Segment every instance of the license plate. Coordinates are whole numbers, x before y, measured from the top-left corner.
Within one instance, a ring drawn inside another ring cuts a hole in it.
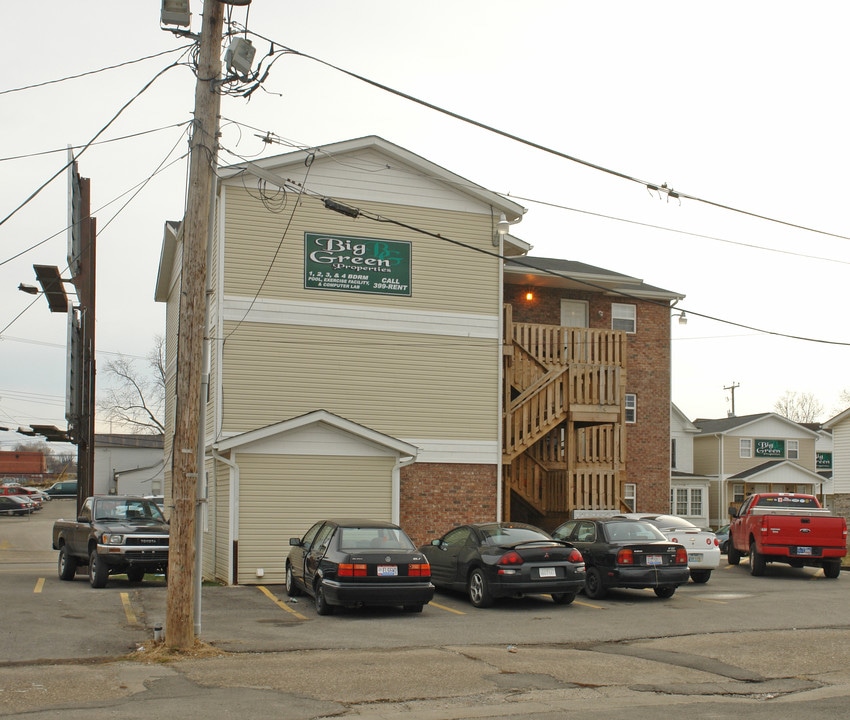
[[[377,568],[377,576],[398,576],[398,567],[395,565],[378,565]]]
[[[657,565],[662,565],[663,561],[662,556],[658,555],[646,555],[646,564],[654,566]]]
[[[799,555],[812,556],[812,547],[808,546],[798,546],[796,550],[797,550],[796,554]]]
[[[539,569],[539,577],[556,577],[556,569],[552,567],[544,567]]]
[[[693,553],[688,555],[688,561],[691,562],[702,562],[703,558],[703,554],[699,553]]]

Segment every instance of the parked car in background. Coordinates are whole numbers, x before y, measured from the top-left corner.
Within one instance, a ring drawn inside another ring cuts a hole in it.
[[[670,541],[653,525],[645,521],[625,518],[604,517],[571,520],[559,526],[552,534],[555,538],[567,540],[580,550],[586,564],[586,577],[585,594],[592,599],[602,599],[610,588],[651,588],[659,598],[671,598],[678,586],[689,580],[688,553],[684,546]]]
[[[36,497],[43,502],[51,501],[52,497],[42,490],[37,488],[26,486],[22,486],[24,490],[28,491],[32,495]]]
[[[60,481],[55,483],[44,491],[53,498],[77,497],[77,480],[72,481]]]
[[[688,562],[691,579],[696,583],[706,583],[710,578],[712,571],[719,567],[721,554],[719,541],[714,532],[697,527],[688,520],[674,515],[643,513],[629,513],[619,517],[644,520],[656,526],[668,540],[685,546],[688,553]]]
[[[28,498],[32,503],[36,510],[40,510],[42,506],[42,502],[39,492],[33,489],[23,487],[19,485],[11,484],[0,486],[0,495],[24,497]]]
[[[719,547],[721,554],[727,554],[728,549],[730,525],[726,524],[718,529],[715,533],[719,543]]]
[[[496,522],[460,526],[420,548],[431,564],[432,580],[437,587],[466,592],[472,605],[479,608],[490,606],[496,598],[517,597],[526,594],[549,594],[556,604],[571,604],[585,583],[585,564],[580,552],[568,542],[555,539],[540,528],[522,523]]]
[[[289,538],[290,549],[285,568],[286,588],[288,595],[293,596],[306,592],[314,597],[318,615],[331,615],[337,606],[351,607],[366,606],[402,606],[406,612],[419,612],[432,599],[435,587],[431,582],[431,569],[427,560],[400,527],[390,522],[358,519],[337,519],[316,522],[301,538]]]
[[[0,495],[0,515],[28,515],[34,512],[34,505],[30,499],[26,496],[14,495]]]

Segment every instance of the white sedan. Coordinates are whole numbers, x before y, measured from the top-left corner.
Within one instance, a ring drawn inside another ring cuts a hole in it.
[[[622,516],[628,518],[644,520],[654,525],[671,541],[681,544],[687,549],[689,566],[691,579],[696,583],[707,583],[713,570],[719,566],[721,553],[718,540],[713,531],[704,530],[685,519],[677,516],[663,514],[641,513],[629,513]]]

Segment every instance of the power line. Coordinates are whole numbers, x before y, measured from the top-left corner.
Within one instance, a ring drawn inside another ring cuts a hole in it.
[[[252,31],[253,35],[280,47],[281,51],[306,58],[384,91],[460,121],[521,144],[621,179],[635,183],[667,195],[672,198],[684,198],[720,209],[777,224],[844,240],[850,240],[847,236],[779,219],[703,198],[680,191],[675,191],[665,183],[651,182],[577,157],[494,127],[485,123],[470,118],[340,67],[329,62],[278,43]]]

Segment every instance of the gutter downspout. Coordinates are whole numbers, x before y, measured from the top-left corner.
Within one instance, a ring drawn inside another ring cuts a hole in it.
[[[724,508],[728,510],[729,505],[727,484],[723,477],[723,435],[715,432],[714,436],[718,441],[718,465],[719,495],[721,502],[718,510],[719,514],[724,512]],[[725,524],[725,520],[728,519],[727,515],[722,515],[718,520],[718,528]]]
[[[230,496],[230,513],[228,534],[229,536],[229,545],[230,553],[228,561],[228,584],[230,584],[233,577],[233,559],[232,550],[233,544],[237,539],[235,535],[238,524],[237,520],[238,512],[239,476],[240,472],[238,464],[233,460],[226,458],[218,453],[217,449],[213,445],[212,450],[212,456],[215,461],[220,461],[231,469]]]
[[[392,514],[392,522],[400,526],[400,469],[415,463],[418,455],[418,449],[416,454],[412,456],[398,457],[392,471],[392,488],[391,492]]]

